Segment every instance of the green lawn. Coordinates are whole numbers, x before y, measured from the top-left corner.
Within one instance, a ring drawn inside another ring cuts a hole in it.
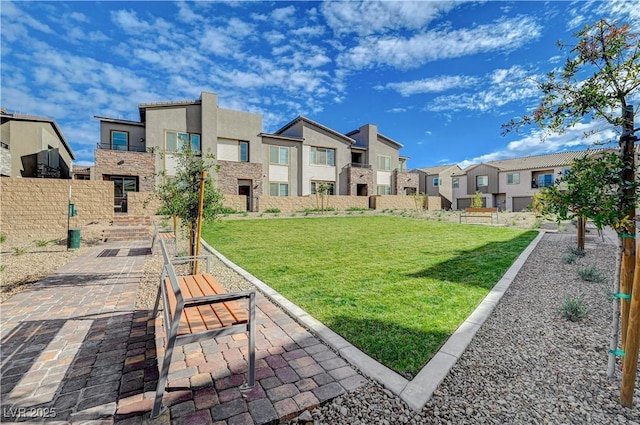
[[[479,303],[537,233],[518,229],[446,223],[389,216],[364,216],[360,217],[337,217],[218,221],[203,228],[203,238],[231,260],[269,285],[376,360],[405,375],[415,375]]]

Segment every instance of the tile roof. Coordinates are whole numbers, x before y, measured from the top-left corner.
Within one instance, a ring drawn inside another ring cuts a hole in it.
[[[611,149],[593,149],[577,151],[571,151],[549,154],[533,156],[521,157],[509,159],[489,161],[484,164],[493,166],[503,171],[533,169],[551,168],[570,165],[576,159],[588,154],[592,154],[602,152]]]
[[[447,164],[443,165],[433,166],[418,168],[417,170],[425,173],[431,175],[439,174],[442,172],[447,170],[451,168],[460,167],[456,164]]]

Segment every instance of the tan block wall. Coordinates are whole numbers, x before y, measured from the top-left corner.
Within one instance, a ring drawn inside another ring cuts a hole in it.
[[[426,208],[429,210],[441,210],[442,208],[442,200],[440,196],[428,196],[426,200]]]
[[[232,195],[224,194],[222,203],[224,207],[231,208],[237,211],[246,211],[246,207],[247,197],[246,195]]]
[[[26,178],[6,178],[0,179],[0,191],[2,195],[0,218],[0,230],[12,238],[19,236],[39,239],[67,237],[68,217],[69,187],[72,186],[72,201],[75,205],[78,214],[70,219],[70,228],[79,228],[92,222],[104,222],[113,220],[114,212],[113,208],[114,186],[112,182],[102,181],[48,179]]]
[[[144,216],[152,216],[156,215],[161,205],[160,201],[153,192],[127,192],[127,209],[129,215]]]
[[[373,199],[372,203],[374,210],[388,210],[407,209],[416,210],[416,201],[414,196],[392,195],[376,195],[371,197]]]
[[[306,209],[313,209],[320,208],[321,200],[314,195],[309,196],[290,197],[268,196],[261,196],[259,202],[259,211],[263,212],[268,209],[278,209],[282,212],[292,212],[303,211]],[[330,208],[337,210],[346,210],[353,207],[360,208],[369,208],[369,197],[347,196],[327,196],[325,199],[325,209]]]

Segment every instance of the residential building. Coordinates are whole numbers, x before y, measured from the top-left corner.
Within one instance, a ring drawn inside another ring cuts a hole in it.
[[[491,161],[486,163],[476,164],[454,173],[452,179],[453,208],[461,210],[470,206],[476,193],[480,192],[483,206],[499,208],[500,210],[517,211],[525,210],[532,204],[535,193],[544,187],[552,185],[570,169],[572,164],[575,159],[603,151],[603,148],[584,151],[575,151]]]
[[[461,168],[456,164],[441,165],[421,168],[413,170],[419,174],[420,182],[419,189],[420,193],[430,196],[441,196],[441,209],[451,209],[453,201],[453,191],[452,176],[456,173],[460,172]]]
[[[197,152],[215,154],[218,170],[213,170],[218,187],[224,195],[245,195],[247,211],[257,211],[260,196],[305,196],[315,194],[320,184],[327,188],[330,195],[353,195],[394,194],[416,192],[418,185],[417,175],[405,171],[406,158],[399,155],[400,143],[378,133],[376,125],[368,124],[347,134],[342,134],[307,118],[299,116],[272,134],[263,132],[261,115],[218,107],[216,94],[203,92],[198,100],[139,104],[140,121],[131,121],[95,116],[100,122],[101,139],[96,152],[95,174],[97,179],[112,180],[116,186],[115,206],[121,210],[126,209],[126,193],[130,191],[151,191],[161,170],[169,176],[175,173],[179,151],[186,142]]]
[[[61,130],[55,121],[51,118],[9,113],[4,108],[0,112],[0,140],[2,148],[2,163],[0,175],[12,177],[50,178],[71,179],[72,160],[75,160],[75,156]]]

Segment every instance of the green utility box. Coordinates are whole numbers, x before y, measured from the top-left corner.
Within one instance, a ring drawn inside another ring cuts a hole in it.
[[[80,229],[69,229],[68,232],[67,244],[67,248],[76,249],[80,248]]]
[[[77,211],[75,207],[75,204],[71,203],[69,203],[69,217],[73,217],[77,215]]]

